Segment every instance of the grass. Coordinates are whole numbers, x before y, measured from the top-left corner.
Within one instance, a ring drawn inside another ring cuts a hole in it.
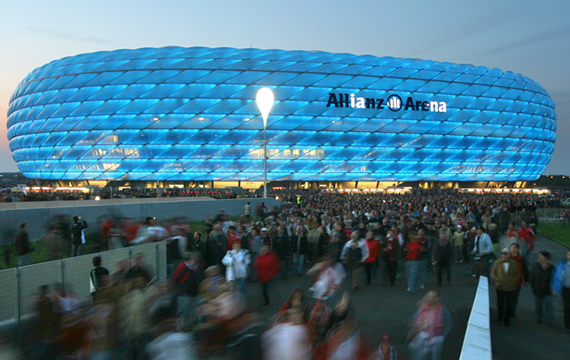
[[[547,223],[539,223],[538,232],[563,245],[570,248],[570,224],[566,224],[564,228],[562,223],[556,222],[551,222]]]

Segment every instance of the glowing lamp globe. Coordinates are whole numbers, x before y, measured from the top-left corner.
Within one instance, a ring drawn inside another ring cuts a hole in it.
[[[264,126],[265,127],[267,123],[267,119],[275,100],[273,92],[268,88],[264,87],[257,92],[256,98],[256,102],[261,114],[263,118]]]

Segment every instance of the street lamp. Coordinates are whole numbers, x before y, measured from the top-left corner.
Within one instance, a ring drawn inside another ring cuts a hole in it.
[[[257,105],[260,111],[263,118],[264,132],[264,198],[268,197],[267,196],[267,142],[266,133],[267,119],[275,100],[273,92],[268,88],[262,88],[257,92],[256,99]]]

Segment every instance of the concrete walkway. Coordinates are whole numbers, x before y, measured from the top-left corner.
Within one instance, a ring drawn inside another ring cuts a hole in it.
[[[535,323],[536,317],[534,307],[534,296],[531,292],[530,287],[523,287],[520,295],[517,313],[518,318],[512,320],[512,326],[507,327],[496,321],[497,314],[496,301],[496,292],[491,290],[491,330],[493,353],[493,360],[507,360],[511,359],[524,360],[570,360],[570,334],[563,332],[563,307],[561,298],[554,298],[554,307],[555,323],[551,326]],[[547,250],[551,253],[552,263],[556,265],[561,259],[565,258],[568,250],[565,246],[559,244],[539,234],[537,240],[535,249],[531,259],[531,266],[537,259],[538,251]],[[494,287],[493,281],[490,286]]]
[[[433,289],[440,291],[443,304],[450,309],[453,320],[453,329],[445,341],[442,359],[447,360],[459,359],[468,320],[475,294],[477,282],[471,276],[472,264],[454,264],[452,268],[452,282],[437,289],[435,273],[427,273],[426,290],[410,293],[406,292],[405,279],[403,275],[397,279],[395,287],[384,287],[376,283],[362,288],[352,295],[352,305],[360,326],[372,345],[379,346],[381,335],[385,332],[389,332],[397,349],[404,359],[409,359],[408,342],[406,338],[408,327],[408,322],[416,309],[416,304],[428,290]],[[564,333],[561,322],[563,318],[561,299],[555,299],[555,315],[557,323],[555,328],[535,324],[534,298],[528,287],[523,288],[519,301],[518,319],[513,319],[511,327],[506,327],[496,322],[496,300],[493,281],[490,285],[491,324],[493,355],[493,360],[570,360],[570,334]],[[266,320],[276,313],[296,285],[307,290],[311,285],[312,279],[306,276],[298,277],[294,276],[284,280],[277,279],[271,285],[270,293],[272,304],[262,308],[261,288],[258,284],[248,283],[246,290],[251,309],[259,313]],[[557,262],[566,255],[567,248],[539,235],[535,251],[548,250],[552,253],[553,261]],[[535,253],[532,261],[536,261]]]

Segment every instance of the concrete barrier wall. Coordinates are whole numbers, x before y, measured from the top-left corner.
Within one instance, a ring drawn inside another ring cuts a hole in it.
[[[100,217],[104,215],[111,215],[115,217],[121,217],[130,218],[136,221],[141,221],[148,216],[153,216],[160,220],[166,220],[181,216],[188,221],[202,221],[207,212],[213,216],[222,208],[230,216],[238,216],[244,214],[244,208],[247,202],[251,202],[253,215],[257,205],[264,201],[268,207],[279,206],[281,202],[271,198],[252,198],[219,200],[208,198],[149,198],[145,199],[113,199],[97,201],[92,200],[80,201],[62,201],[46,202],[12,203],[1,204],[0,209],[0,244],[13,244],[15,234],[18,230],[18,224],[25,222],[29,227],[29,235],[31,239],[37,239],[45,233],[50,223],[60,218],[70,224],[74,215],[82,216],[90,226],[86,231],[87,233],[98,231],[97,224]]]
[[[490,321],[489,288],[489,283],[488,278],[481,276],[479,280],[478,288],[475,297],[467,328],[461,353],[460,360],[492,360],[492,355]]]
[[[36,307],[38,288],[42,285],[54,286],[54,284],[63,283],[67,291],[74,293],[81,301],[90,301],[89,276],[90,272],[93,268],[92,258],[98,254],[102,259],[102,265],[112,273],[116,271],[118,262],[123,259],[129,260],[136,254],[140,253],[144,254],[144,268],[149,274],[151,278],[156,276],[157,280],[163,280],[167,278],[166,245],[165,241],[151,243],[115,250],[69,258],[61,260],[46,262],[0,271],[0,328],[8,323],[17,322],[23,317],[33,314],[37,311]]]

